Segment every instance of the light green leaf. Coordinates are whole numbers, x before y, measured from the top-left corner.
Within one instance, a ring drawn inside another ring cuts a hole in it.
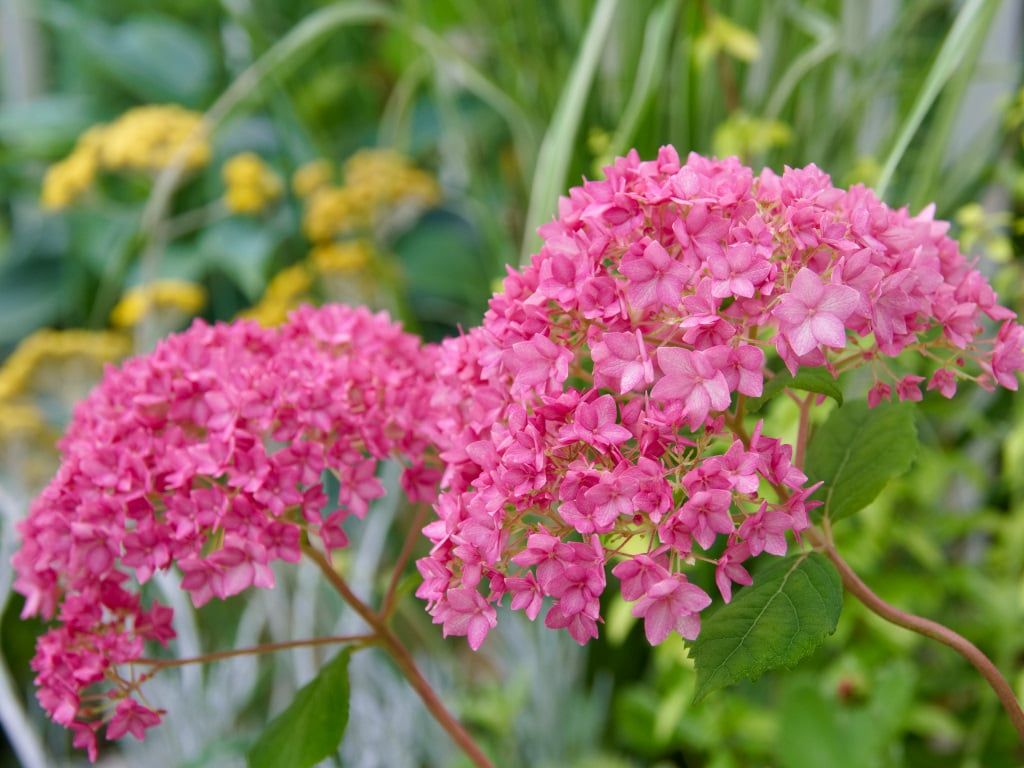
[[[743,589],[732,602],[721,608],[703,623],[701,633],[690,649],[697,673],[697,689],[694,700],[700,700],[710,692],[744,679],[755,679],[765,672],[780,667],[790,667],[813,651],[835,630],[842,605],[842,593],[839,575],[824,557],[815,553],[804,553],[776,562],[757,574],[754,585]]]
[[[754,413],[758,411],[769,401],[781,393],[785,388],[822,394],[834,399],[839,405],[843,405],[843,398],[842,391],[837,380],[825,368],[800,368],[795,376],[784,371],[777,374],[765,384],[762,396],[750,401],[748,407],[749,412]]]
[[[912,408],[909,403],[884,403],[872,409],[862,400],[845,404],[831,414],[826,422],[815,433],[808,448],[806,471],[811,482],[822,481],[823,485],[814,496],[824,502],[822,512],[834,521],[858,511],[874,500],[888,482],[908,469],[916,456],[918,443]]]
[[[318,675],[298,692],[291,705],[269,724],[247,754],[249,768],[309,768],[338,751],[348,721],[349,707],[349,692],[348,664],[351,653],[346,647],[321,669]]]

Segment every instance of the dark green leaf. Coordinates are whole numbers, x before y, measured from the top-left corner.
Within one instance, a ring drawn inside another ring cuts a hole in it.
[[[742,679],[755,679],[765,672],[780,667],[790,667],[813,651],[835,630],[842,605],[842,590],[838,574],[823,556],[812,553],[796,555],[774,563],[757,574],[754,585],[742,590],[732,603],[725,605],[704,622],[700,635],[690,648],[697,672],[696,701],[711,692]]]
[[[838,382],[826,368],[801,368],[794,377],[786,371],[778,372],[773,378],[766,382],[762,396],[751,400],[748,405],[748,411],[755,414],[769,401],[781,393],[786,388],[822,394],[833,398],[839,405],[843,405],[843,396]]]
[[[19,340],[40,327],[54,323],[64,310],[64,299],[61,286],[61,266],[49,260],[41,260],[35,263],[23,262],[0,271],[0,342],[0,346]]]
[[[348,664],[351,653],[346,647],[321,669],[317,677],[299,691],[290,706],[269,724],[247,754],[249,768],[309,768],[338,751],[347,724],[349,711],[349,691]]]
[[[258,300],[264,288],[272,257],[282,238],[282,233],[273,220],[265,220],[236,216],[218,222],[205,229],[199,240],[199,247],[204,261],[209,269],[218,269],[230,277],[252,303]]]
[[[910,466],[916,454],[918,443],[912,407],[909,403],[884,403],[872,409],[863,400],[846,404],[832,413],[824,424],[815,433],[808,448],[806,470],[811,481],[823,481],[823,486],[814,496],[824,502],[822,512],[834,521],[858,511],[875,499],[889,480],[905,472]]]

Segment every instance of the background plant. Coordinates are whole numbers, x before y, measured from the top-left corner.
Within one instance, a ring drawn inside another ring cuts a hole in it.
[[[174,277],[201,285],[208,296],[205,317],[227,319],[258,302],[268,281],[311,255],[301,228],[301,201],[285,188],[301,163],[323,156],[337,166],[362,146],[397,146],[437,174],[444,203],[392,242],[401,279],[396,302],[406,326],[433,336],[476,323],[493,279],[537,244],[523,235],[552,214],[555,195],[611,155],[635,144],[648,157],[664,142],[702,151],[737,151],[755,165],[818,162],[840,182],[876,180],[913,111],[924,109],[885,194],[916,209],[934,198],[940,216],[951,217],[968,201],[987,200],[987,210],[968,209],[959,218],[976,251],[994,255],[1003,300],[1016,302],[1021,143],[1012,98],[1019,76],[1013,62],[1013,3],[908,2],[879,8],[861,3],[557,3],[480,4],[398,3],[385,9],[402,21],[386,21],[372,3],[339,3],[327,11],[367,19],[359,25],[322,25],[325,12],[311,4],[48,4],[25,24],[44,45],[16,63],[5,53],[6,98],[0,120],[5,235],[0,282],[0,336],[8,349],[37,327],[106,329],[110,312],[131,286]],[[1009,733],[959,659],[857,616],[853,608],[826,649],[805,663],[806,679],[770,678],[691,706],[693,676],[680,652],[642,652],[626,615],[606,644],[590,649],[585,676],[610,704],[603,748],[638,761],[663,758],[733,766],[772,758],[787,766],[808,764],[791,736],[815,727],[840,764],[849,735],[884,717],[888,725],[864,744],[880,762],[998,765],[1009,760]],[[837,533],[839,545],[866,579],[895,604],[954,623],[1007,666],[1019,651],[1017,466],[1020,443],[1012,401],[978,393],[964,409],[926,401],[922,451],[914,470]],[[112,121],[133,105],[176,103],[202,112],[263,53],[314,12],[307,38],[244,95],[212,135],[212,163],[177,190],[166,220],[202,207],[224,195],[223,161],[243,151],[255,151],[282,181],[282,202],[264,218],[232,216],[169,241],[146,280],[140,260],[152,238],[139,221],[152,181],[118,180],[96,207],[44,216],[38,204],[45,167],[65,156],[88,126]],[[476,665],[478,692],[468,694],[481,731],[533,765],[521,731],[538,707],[500,694],[498,673]],[[226,646],[232,631],[285,639],[276,615],[304,613],[283,590],[269,611],[262,600],[199,618],[192,635],[196,650]],[[259,723],[236,690],[219,718],[181,728],[168,753],[230,760],[244,745],[223,736],[230,722]],[[315,666],[310,654],[276,660],[263,679],[277,709]],[[15,604],[6,610],[2,636],[9,669],[22,671],[35,626],[17,621]],[[214,710],[216,684],[185,673],[179,695]],[[398,545],[380,523],[359,563],[366,585],[374,584],[374,535],[386,551]],[[10,522],[25,502],[6,480],[5,548],[11,546]],[[770,406],[765,416],[780,433],[796,424],[791,408]],[[19,458],[39,443],[33,426],[14,443]],[[961,31],[938,67],[936,55],[959,16]],[[335,611],[320,609],[301,621],[329,624]],[[134,343],[147,346],[166,329],[155,324]],[[12,698],[33,706],[22,676]],[[919,99],[932,73],[937,100]],[[59,431],[64,417],[58,408],[45,426]],[[46,749],[62,755],[65,747],[53,733]],[[365,727],[373,706],[352,711]],[[830,707],[803,706],[811,692]],[[409,630],[420,620],[409,600]],[[409,731],[409,744],[423,743],[422,733]],[[191,63],[169,70],[167,58]],[[907,671],[924,661],[928,675]],[[602,721],[600,711],[577,734]]]

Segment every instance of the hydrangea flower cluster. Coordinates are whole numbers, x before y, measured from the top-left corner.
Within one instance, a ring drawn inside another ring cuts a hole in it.
[[[143,584],[157,571],[176,565],[195,605],[236,594],[251,586],[273,587],[273,561],[298,561],[302,535],[317,535],[329,551],[346,546],[345,518],[364,516],[371,501],[385,492],[376,476],[378,461],[391,455],[407,462],[402,485],[413,499],[432,500],[440,471],[428,463],[432,353],[382,314],[330,305],[321,309],[301,308],[279,329],[264,329],[250,321],[212,327],[198,321],[185,333],[166,339],[153,353],[108,370],[102,384],[79,407],[60,446],[64,463],[22,524],[23,545],[14,559],[17,589],[27,597],[24,616],[56,617],[59,623],[39,640],[33,665],[41,704],[54,720],[74,730],[74,742],[95,757],[97,733],[105,724],[109,740],[131,733],[140,738],[161,716],[135,696],[142,679],[124,670],[142,655],[144,641],[166,642],[174,636],[171,609],[154,601],[147,608],[128,582],[130,574]],[[322,479],[326,470],[338,476],[341,489],[336,508],[329,509]]]
[[[675,633],[693,640],[711,596],[688,578],[697,562],[709,563],[724,602],[735,586],[752,584],[748,561],[764,553],[781,557],[809,523],[812,491],[791,446],[746,422],[746,401],[762,396],[767,379],[813,367],[834,375],[867,365],[875,378],[868,401],[921,399],[924,377],[900,371],[904,352],[928,358],[928,386],[951,398],[960,379],[1015,389],[1024,363],[1024,331],[931,214],[889,209],[863,186],[841,191],[817,167],[755,174],[736,160],[716,161],[664,147],[652,162],[631,153],[562,199],[558,218],[541,229],[545,244],[522,272],[511,271],[478,329],[438,345],[422,345],[383,315],[337,306],[298,309],[277,329],[246,321],[210,327],[202,322],[114,370],[79,408],[61,445],[64,463],[22,524],[16,588],[27,597],[24,614],[59,620],[39,641],[34,662],[41,704],[95,758],[99,730],[109,738],[142,734],[162,716],[137,696],[144,642],[173,638],[170,608],[144,600],[130,586],[176,564],[195,605],[275,583],[271,563],[299,559],[304,536],[316,536],[328,551],[346,546],[345,519],[364,515],[383,489],[376,476],[379,460],[393,456],[408,464],[401,484],[412,500],[435,501],[436,517],[423,530],[433,547],[417,564],[424,580],[417,593],[446,635],[466,636],[476,650],[497,622],[497,607],[508,596],[511,608],[567,632],[581,644],[597,637],[609,569],[653,645]],[[321,480],[328,471],[341,481],[336,508],[331,508]]]
[[[747,562],[760,554],[785,555],[790,534],[807,529],[811,491],[789,445],[744,425],[745,400],[761,396],[775,355],[793,375],[801,368],[823,368],[835,376],[855,366],[870,365],[875,378],[872,405],[896,392],[901,399],[920,400],[923,377],[899,374],[891,359],[912,350],[935,362],[927,387],[951,398],[960,379],[1017,389],[1016,372],[1024,368],[1024,327],[1017,324],[929,210],[915,216],[889,208],[864,186],[841,191],[816,167],[755,174],[735,159],[716,162],[692,153],[683,164],[672,147],[663,147],[656,160],[641,162],[635,152],[606,168],[606,179],[586,182],[560,201],[559,217],[541,229],[544,245],[522,272],[509,271],[503,292],[493,297],[482,327],[444,346],[436,403],[445,411],[445,488],[436,505],[437,519],[424,529],[434,548],[417,565],[425,580],[417,593],[446,635],[464,635],[475,650],[497,622],[496,606],[508,595],[511,607],[536,619],[547,601],[546,626],[565,629],[581,644],[597,636],[608,567],[654,645],[674,631],[693,640],[711,596],[687,579],[687,569],[699,560],[713,564],[717,589],[728,603],[734,584],[751,584]],[[982,339],[984,317],[1002,324],[995,338]]]

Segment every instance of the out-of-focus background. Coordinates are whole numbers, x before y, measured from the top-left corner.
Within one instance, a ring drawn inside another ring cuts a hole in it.
[[[431,340],[477,325],[496,280],[537,246],[535,228],[554,214],[558,194],[631,147],[650,157],[661,144],[775,167],[818,163],[839,183],[881,186],[888,201],[918,210],[932,201],[1011,306],[1020,307],[1024,229],[1024,6],[1016,0],[544,0],[345,2],[296,0],[0,0],[0,726],[0,767],[76,765],[66,732],[47,723],[34,700],[28,663],[40,623],[20,620],[21,598],[10,593],[14,524],[56,467],[55,438],[106,364],[143,351],[196,317],[222,321],[245,315],[272,326],[301,302],[345,301],[386,309]],[[610,598],[601,638],[586,647],[506,612],[497,634],[478,655],[442,638],[411,594],[414,579],[406,583],[397,626],[453,708],[508,766],[777,766],[781,768],[1018,765],[1014,736],[994,697],[958,655],[879,621],[848,600],[837,635],[800,667],[693,702],[694,674],[680,641],[650,649],[623,605]],[[1024,669],[1024,399],[967,390],[951,403],[928,396],[920,408],[924,447],[914,470],[836,532],[840,550],[884,598],[959,629],[1007,671]],[[130,739],[108,747],[100,761],[109,766],[234,766],[267,720],[313,675],[323,656],[308,649],[161,674],[147,689],[169,717],[142,745]],[[175,610],[181,655],[351,629],[357,625],[308,569],[281,571],[281,587],[192,610],[170,575],[153,586]],[[387,661],[368,651],[354,658],[352,716],[337,766],[456,766],[464,764]],[[391,495],[355,531],[349,566],[357,592],[379,594],[408,513]],[[794,413],[783,404],[767,415],[775,434],[792,430]],[[1024,695],[1024,674],[1011,680]]]

